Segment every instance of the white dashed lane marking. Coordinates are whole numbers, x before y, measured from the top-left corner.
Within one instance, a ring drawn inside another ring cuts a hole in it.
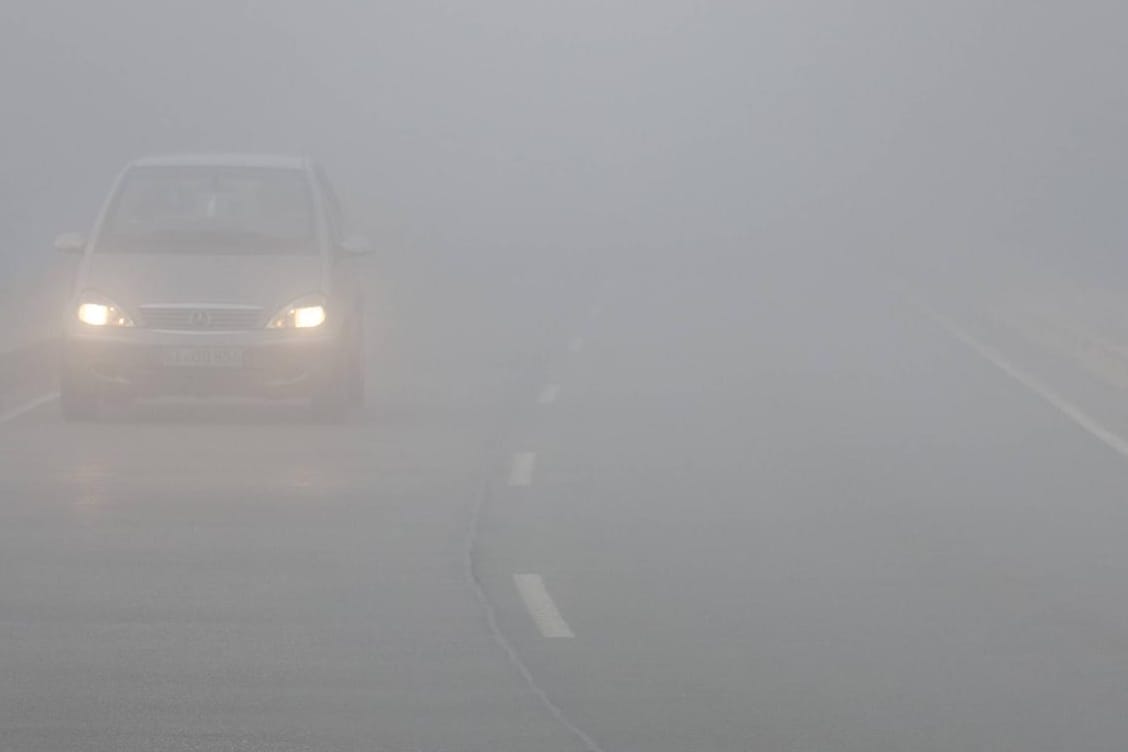
[[[573,638],[574,634],[549,594],[541,576],[536,574],[513,574],[515,585],[532,619],[545,638]]]
[[[560,384],[548,384],[543,387],[538,397],[538,404],[545,405],[554,403],[559,395],[560,391]]]
[[[532,484],[532,478],[536,460],[536,456],[534,452],[520,452],[513,455],[509,478],[509,485],[515,487],[524,487]]]

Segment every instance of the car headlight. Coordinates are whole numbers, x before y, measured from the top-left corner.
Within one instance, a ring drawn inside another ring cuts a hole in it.
[[[319,327],[326,321],[327,315],[324,303],[320,298],[306,298],[294,302],[282,309],[268,324],[268,329],[307,329]]]
[[[130,316],[123,311],[120,306],[103,299],[85,299],[79,305],[76,312],[78,320],[84,324],[95,327],[133,327],[134,323]]]

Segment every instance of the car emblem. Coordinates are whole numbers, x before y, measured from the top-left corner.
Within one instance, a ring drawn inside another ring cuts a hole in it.
[[[207,328],[211,325],[211,320],[207,311],[194,311],[191,315],[191,325],[195,328]]]

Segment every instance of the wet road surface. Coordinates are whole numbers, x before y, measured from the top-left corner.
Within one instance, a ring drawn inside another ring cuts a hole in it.
[[[726,273],[723,264],[612,271],[562,266],[550,274],[402,263],[370,284],[368,407],[341,427],[311,424],[299,405],[160,403],[113,411],[101,424],[65,425],[50,402],[0,423],[0,750],[370,750],[438,752],[767,750],[1120,750],[1128,736],[1128,606],[1123,596],[1128,576],[1128,461],[940,327],[876,277],[794,269],[761,279]]]

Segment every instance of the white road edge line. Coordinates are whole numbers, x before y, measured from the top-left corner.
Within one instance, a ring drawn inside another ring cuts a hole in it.
[[[569,342],[569,351],[573,353],[578,353],[583,350],[585,343],[584,338],[576,336]]]
[[[541,576],[536,574],[513,574],[516,587],[530,615],[544,638],[574,638],[574,634],[549,594]]]
[[[34,399],[29,402],[0,414],[0,424],[9,422],[17,418],[42,406],[59,399],[59,393],[50,393],[52,394],[43,395]]]
[[[509,485],[515,487],[525,487],[532,485],[532,477],[535,465],[536,455],[534,452],[520,452],[513,455],[509,478]]]
[[[559,384],[546,384],[539,394],[537,402],[541,405],[548,405],[554,403],[559,395],[561,388]]]
[[[1128,458],[1128,440],[1108,428],[1034,377],[1026,373],[1008,361],[1000,352],[978,340],[954,322],[906,292],[900,291],[903,297],[923,314],[981,357],[1002,371],[1049,404],[1084,430],[1123,457]]]

